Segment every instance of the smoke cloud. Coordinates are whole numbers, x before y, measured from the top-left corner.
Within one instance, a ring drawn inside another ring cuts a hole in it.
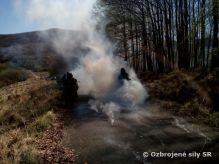
[[[82,0],[84,1],[76,0],[30,0],[29,2],[25,1],[27,6],[26,9],[20,7],[20,11],[25,11],[22,16],[26,16],[27,20],[34,22],[41,28],[45,29],[53,27],[67,29],[81,34],[76,37],[71,37],[68,32],[64,34],[62,33],[58,34],[52,41],[54,47],[57,52],[65,56],[66,60],[71,56],[75,56],[78,60],[77,64],[73,66],[71,71],[76,79],[79,81],[79,94],[84,95],[91,95],[95,98],[90,103],[92,109],[99,111],[99,109],[107,114],[111,119],[111,123],[114,124],[115,114],[116,113],[125,108],[131,109],[144,102],[145,98],[148,96],[144,87],[140,82],[133,70],[129,68],[123,60],[114,56],[113,53],[113,45],[105,38],[104,31],[104,20],[101,21],[103,26],[101,29],[101,25],[97,23],[97,17],[93,15],[93,8],[97,0]],[[131,81],[125,81],[123,86],[118,86],[118,77],[121,67],[125,67],[127,71],[130,75]],[[81,51],[73,53],[71,50],[78,46],[78,44],[82,44],[88,51],[85,52]],[[50,37],[45,31],[44,37]],[[24,0],[19,3],[24,3]]]

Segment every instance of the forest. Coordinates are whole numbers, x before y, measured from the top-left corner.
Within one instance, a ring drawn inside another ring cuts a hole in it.
[[[108,20],[108,24],[106,26],[107,33],[113,41],[117,43],[117,55],[122,57],[138,72],[154,71],[159,73],[168,72],[177,69],[193,70],[200,69],[209,69],[211,70],[219,66],[218,30],[219,16],[219,0],[100,0],[100,5],[104,7],[104,11]]]

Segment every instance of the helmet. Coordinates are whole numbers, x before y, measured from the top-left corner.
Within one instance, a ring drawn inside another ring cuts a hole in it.
[[[121,68],[121,73],[123,73],[121,74],[126,73],[125,69],[123,68]]]

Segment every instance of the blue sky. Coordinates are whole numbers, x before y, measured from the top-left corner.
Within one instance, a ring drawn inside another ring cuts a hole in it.
[[[38,30],[37,26],[33,23],[29,22],[19,14],[19,13],[15,8],[15,4],[16,0],[0,0],[0,34],[7,34],[24,32]]]
[[[89,23],[86,22],[90,20],[91,13],[94,4],[97,0],[38,0],[0,0],[0,34],[5,34],[18,33],[32,31],[47,29],[52,28],[63,28],[65,29],[80,30]]]

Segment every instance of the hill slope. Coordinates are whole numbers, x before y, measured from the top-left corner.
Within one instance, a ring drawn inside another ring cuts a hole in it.
[[[47,162],[54,163],[49,160],[51,157],[51,153],[55,152],[59,152],[60,155],[52,158],[52,160],[58,159],[60,161],[65,157],[65,161],[71,160],[70,161],[74,160],[74,156],[73,151],[60,146],[59,145],[59,140],[62,136],[61,126],[58,117],[60,116],[54,112],[57,108],[56,104],[60,102],[59,101],[61,94],[60,90],[57,89],[56,83],[47,79],[48,73],[37,73],[29,72],[29,78],[25,81],[20,82],[4,87],[0,89],[0,149],[0,163],[40,163],[40,160],[46,160]],[[46,130],[48,130],[49,134],[45,133]],[[68,153],[68,159],[66,156]]]
[[[62,72],[67,69],[70,64],[77,62],[77,56],[84,54],[90,49],[86,48],[83,43],[87,38],[83,33],[79,31],[75,31],[56,29],[50,29],[43,31],[38,31],[16,34],[0,35],[0,62],[10,61],[22,67],[36,71],[48,71],[51,73],[58,73]]]

